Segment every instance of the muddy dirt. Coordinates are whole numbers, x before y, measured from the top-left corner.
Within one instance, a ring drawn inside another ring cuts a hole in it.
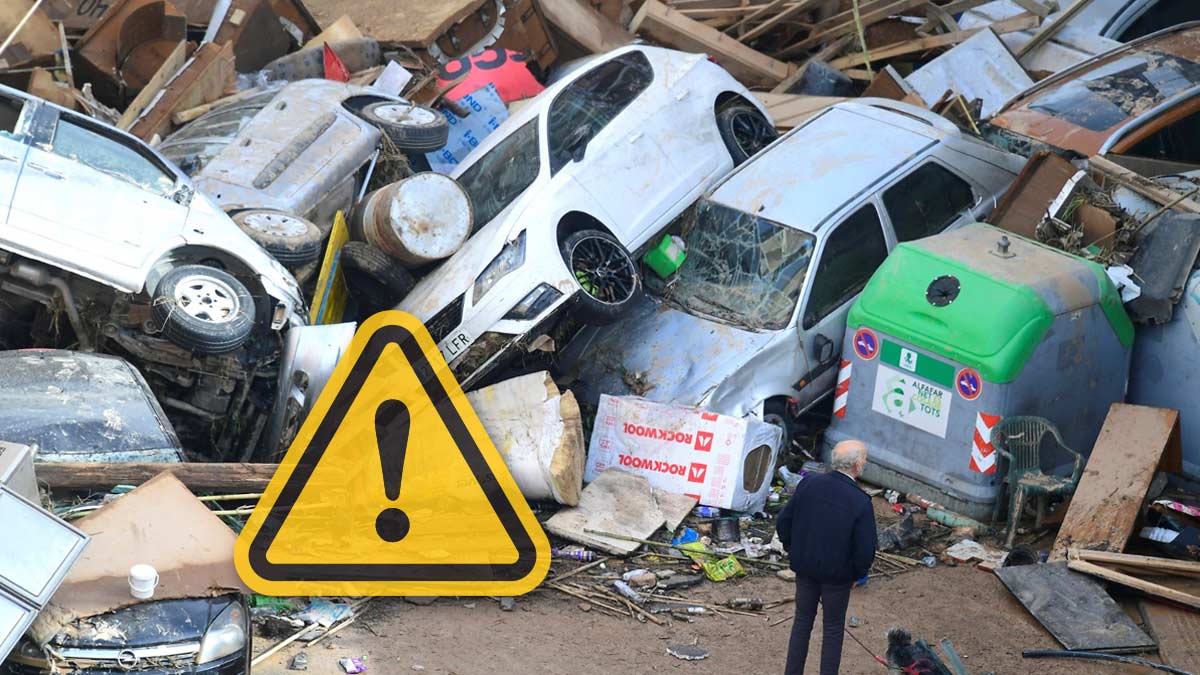
[[[576,599],[544,587],[518,600],[515,611],[502,612],[495,598],[440,598],[430,606],[418,606],[396,598],[375,598],[355,623],[309,650],[309,673],[341,673],[336,660],[348,656],[366,656],[369,672],[384,675],[415,672],[468,674],[481,673],[782,673],[791,621],[778,622],[792,613],[790,604],[766,611],[765,616],[705,616],[663,627],[581,610]],[[1023,660],[1022,649],[1058,649],[1055,640],[1014,600],[994,576],[973,567],[920,568],[892,577],[875,579],[853,593],[848,614],[862,622],[853,632],[876,653],[883,654],[887,628],[900,624],[931,643],[949,637],[973,673],[1062,675],[1144,673],[1151,671],[1101,663]],[[757,596],[768,602],[791,597],[792,585],[771,575],[720,584],[708,583],[680,594],[692,600],[717,603],[736,596]],[[843,648],[842,674],[854,675],[887,672],[849,638]],[[294,644],[255,668],[254,673],[285,675],[291,656],[302,649]],[[683,661],[667,654],[667,645],[694,643],[712,652],[705,660]],[[265,650],[275,641],[258,638],[255,652]],[[815,654],[810,653],[809,673],[816,673]]]

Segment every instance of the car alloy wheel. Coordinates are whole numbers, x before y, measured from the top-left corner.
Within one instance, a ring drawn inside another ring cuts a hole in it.
[[[753,108],[739,107],[731,112],[730,125],[735,141],[747,157],[751,157],[778,138],[777,132],[763,115]]]
[[[374,106],[373,111],[376,116],[389,123],[402,126],[427,126],[433,124],[439,117],[436,112],[419,106],[396,103],[390,103]]]
[[[637,271],[630,257],[618,243],[602,236],[594,235],[581,238],[571,250],[569,266],[574,277],[586,293],[599,302],[611,305],[623,304],[633,297],[638,288]]]
[[[196,319],[216,324],[226,324],[238,316],[240,304],[237,294],[231,286],[212,276],[203,274],[194,274],[186,276],[178,282],[174,290],[174,298],[179,310]]]

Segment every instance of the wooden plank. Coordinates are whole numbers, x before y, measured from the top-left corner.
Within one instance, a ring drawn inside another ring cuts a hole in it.
[[[321,47],[327,42],[331,43],[343,40],[362,38],[363,34],[348,15],[343,15],[327,26],[303,46],[302,49],[308,49]]]
[[[1163,185],[1125,168],[1102,156],[1093,156],[1088,159],[1089,168],[1094,169],[1109,178],[1125,186],[1143,196],[1162,205],[1173,204],[1173,208],[1192,213],[1200,213],[1200,204],[1191,199],[1182,199],[1184,195],[1169,189]]]
[[[994,573],[1026,609],[1067,649],[1082,650],[1138,650],[1154,647],[1154,640],[1137,626],[1096,580],[1069,570],[1065,562],[997,568]]]
[[[1196,562],[1159,557],[1102,551],[1094,551],[1083,549],[1075,549],[1070,552],[1071,556],[1089,562],[1100,564],[1118,565],[1142,569],[1143,573],[1182,574],[1188,575],[1200,574],[1200,562]]]
[[[686,17],[655,0],[646,0],[631,23],[631,29],[667,46],[686,51],[706,53],[712,56],[735,77],[748,85],[776,85],[791,73],[791,66],[746,46],[729,36]]]
[[[923,6],[928,20],[934,21],[939,23],[945,27],[947,31],[953,33],[961,30],[960,26],[951,14],[947,12],[937,5],[931,2],[926,2]]]
[[[997,204],[987,221],[997,227],[1028,238],[1036,238],[1036,227],[1045,218],[1048,208],[1071,177],[1078,173],[1076,167],[1060,155],[1046,151],[1040,151],[1031,156]]]
[[[225,96],[204,104],[182,110],[172,115],[172,121],[175,125],[180,126],[195,119],[220,106],[238,101],[259,93],[263,90],[259,86],[230,95]]]
[[[594,53],[604,53],[634,41],[634,36],[615,22],[602,15],[592,6],[579,0],[536,0],[548,22],[575,42]]]
[[[424,48],[441,36],[452,26],[486,5],[491,5],[491,0],[304,0],[306,6],[323,27],[330,25],[341,16],[347,15],[363,33],[384,43],[397,43],[407,46]]]
[[[148,142],[156,135],[164,137],[171,131],[174,112],[219,99],[235,79],[235,67],[232,42],[221,45],[206,43],[200,47],[175,78],[168,83],[161,94],[130,128],[130,132]]]
[[[997,35],[1025,30],[1037,26],[1037,17],[1029,14],[1023,14],[983,27],[927,37],[873,49],[867,56],[861,53],[848,55],[831,61],[829,65],[840,70],[844,70],[866,63],[868,58],[874,63],[899,56],[927,51],[933,49],[956,45],[974,36],[981,31],[991,28]]]
[[[1140,603],[1141,612],[1149,629],[1157,641],[1160,658],[1165,663],[1186,672],[1200,673],[1200,613],[1172,606],[1156,601],[1147,600]]]
[[[1063,560],[1071,548],[1122,552],[1132,533],[1143,502],[1156,470],[1180,471],[1181,453],[1178,411],[1162,408],[1114,403],[1111,407],[1086,465],[1050,554],[1050,560]]]
[[[773,29],[782,22],[789,19],[797,14],[814,8],[825,0],[801,0],[750,30],[741,35],[738,39],[744,43],[752,40],[760,36]]]
[[[1067,567],[1071,570],[1086,574],[1144,592],[1144,593],[1165,599],[1191,607],[1200,609],[1200,596],[1190,594],[1159,584],[1154,583],[1083,560],[1070,560]]]
[[[158,463],[112,462],[80,463],[70,462],[35,463],[35,473],[40,484],[47,484],[51,489],[74,490],[107,490],[118,484],[140,484],[165,471],[171,472],[191,490],[201,492],[224,492],[229,493],[254,492],[264,490],[277,469],[278,464],[216,463]]]
[[[754,6],[752,10],[744,15],[741,19],[730,28],[730,32],[736,34],[742,32],[750,22],[758,20],[764,17],[767,13],[778,11],[787,4],[785,0],[772,0],[764,4]],[[746,7],[743,10],[752,8]]]
[[[38,9],[39,0],[6,0],[0,3],[0,47],[0,69],[5,69],[52,55],[58,47],[58,33],[53,24],[43,11]]]
[[[826,62],[835,57],[853,40],[854,35],[846,35],[831,42],[800,64],[791,74],[772,89],[772,93],[787,93],[790,88],[801,81],[810,64],[814,61],[822,61]]]
[[[767,109],[775,123],[776,128],[782,131],[798,126],[821,111],[839,102],[852,99],[839,97],[802,95],[755,92],[755,96],[760,100]]]
[[[781,52],[780,56],[786,56],[807,50],[830,39],[854,32],[857,27],[851,11],[846,11],[818,24],[810,35],[803,40],[790,46]],[[878,0],[874,2],[863,3],[860,7],[860,19],[864,28],[894,15],[922,5],[926,0]]]
[[[1038,0],[1012,0],[1012,2],[1023,9],[1044,19],[1058,9],[1057,4],[1052,2],[1048,5],[1044,4]]]
[[[861,95],[863,97],[878,97],[896,100],[903,100],[907,97],[916,93],[891,65],[886,65],[875,77]]]
[[[1060,13],[1052,20],[1041,27],[1029,41],[1020,47],[1015,54],[1016,58],[1020,59],[1033,50],[1051,38],[1077,14],[1089,4],[1092,0],[1077,0],[1072,6]]]
[[[116,125],[119,129],[126,130],[130,129],[143,111],[152,103],[154,99],[176,73],[180,70],[187,58],[186,41],[180,41],[167,57],[159,68],[126,109]]]
[[[955,0],[947,4],[938,6],[940,10],[952,16],[995,0]],[[915,30],[919,35],[925,35],[931,32],[938,24],[939,20],[931,17],[926,20],[927,21]]]

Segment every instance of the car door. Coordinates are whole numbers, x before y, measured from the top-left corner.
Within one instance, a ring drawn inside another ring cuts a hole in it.
[[[169,240],[181,235],[187,216],[187,206],[174,200],[179,180],[177,173],[137,141],[87,118],[48,107],[44,137],[37,138],[31,148],[13,200],[9,228],[14,239],[31,254],[129,290],[139,289],[143,280],[133,272],[148,264],[147,258],[160,252]]]
[[[647,89],[656,74],[642,51],[633,50],[602,63],[572,82],[556,96],[547,113],[547,135],[551,175],[565,172],[588,192],[607,216],[606,220],[622,243],[631,247],[661,214],[660,179],[670,173],[665,155],[643,127],[641,118],[626,109]]]
[[[929,159],[898,180],[883,191],[883,202],[898,243],[920,239],[975,220],[977,215],[973,209],[982,201],[967,181],[936,161]]]
[[[36,107],[33,101],[0,91],[0,224],[6,222],[17,183],[28,149],[28,136],[24,128]]]
[[[889,250],[882,221],[876,204],[869,202],[859,207],[832,228],[825,240],[798,316],[800,340],[811,370],[802,380],[807,383],[800,392],[799,405],[801,409],[807,408],[833,389],[837,372],[838,354],[843,343],[847,317],[851,304],[886,257]]]

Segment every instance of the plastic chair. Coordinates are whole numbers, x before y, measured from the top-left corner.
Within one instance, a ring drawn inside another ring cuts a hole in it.
[[[1019,520],[1027,498],[1035,496],[1038,500],[1036,527],[1042,527],[1048,496],[1073,494],[1083,467],[1083,457],[1065,444],[1058,431],[1052,423],[1043,418],[1031,416],[1011,416],[1001,420],[993,430],[992,435],[993,446],[1008,463],[1007,473],[1005,479],[1010,493],[1008,529],[1005,546],[1011,550]],[[1041,447],[1047,435],[1052,437],[1059,447],[1074,456],[1074,467],[1071,476],[1066,478],[1042,473],[1041,465]],[[1000,500],[998,496],[994,515],[999,516]]]

